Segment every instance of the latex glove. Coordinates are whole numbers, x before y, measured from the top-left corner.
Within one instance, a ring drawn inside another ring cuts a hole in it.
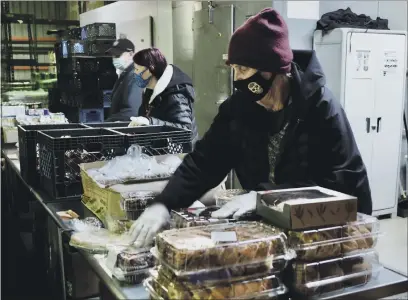
[[[144,117],[130,117],[131,121],[128,127],[132,127],[145,126],[149,125],[150,123],[149,119],[148,119]]]
[[[160,229],[162,229],[165,225],[169,223],[170,219],[170,215],[168,210],[166,206],[160,203],[156,203],[147,208],[137,220],[138,221],[134,222],[129,231],[131,239],[131,243],[136,247],[144,247],[152,245],[153,239]]]
[[[257,193],[254,191],[249,192],[249,193],[237,196],[232,199],[218,210],[213,212],[212,215],[213,218],[227,218],[231,216],[235,219],[239,219],[243,215],[250,212],[255,211],[256,207]]]

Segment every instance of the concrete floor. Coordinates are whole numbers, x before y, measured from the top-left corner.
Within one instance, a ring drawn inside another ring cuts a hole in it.
[[[408,264],[407,260],[408,254],[408,241],[407,237],[408,233],[408,218],[402,218],[398,217],[393,219],[385,219],[380,221],[380,227],[384,235],[380,237],[376,248],[379,254],[380,261],[384,266],[397,271],[408,276]],[[397,300],[408,299],[408,293],[405,293],[384,299],[392,299]]]

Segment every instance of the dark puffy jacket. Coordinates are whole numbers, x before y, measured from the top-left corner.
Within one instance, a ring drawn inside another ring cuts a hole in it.
[[[177,67],[169,64],[163,74],[158,81],[152,93],[145,92],[143,96],[143,102],[139,110],[139,116],[143,116],[148,118],[151,125],[160,125],[173,127],[187,129],[192,131],[192,140],[194,145],[198,137],[198,132],[194,114],[194,110],[193,106],[195,95],[192,80],[183,72]]]
[[[136,85],[136,81],[134,79],[134,67],[132,63],[130,66],[121,73],[113,88],[112,93],[111,107],[110,116],[105,121],[109,122],[120,121],[130,121],[130,117],[134,117],[138,115],[138,110],[142,102],[142,92],[143,90]]]
[[[292,112],[287,130],[282,142],[275,168],[275,179],[276,185],[268,184],[268,188],[284,188],[317,185],[356,196],[358,200],[358,211],[368,214],[372,213],[371,194],[366,169],[360,154],[347,118],[339,102],[334,99],[332,94],[325,86],[325,76],[313,51],[294,52],[291,86]],[[209,190],[221,182],[230,170],[234,168],[243,189],[254,190],[264,189],[269,180],[268,139],[268,131],[259,111],[267,111],[260,106],[243,98],[239,93],[235,93],[220,106],[219,112],[210,128],[201,140],[197,142],[195,150],[186,157],[156,201],[164,204],[169,208],[187,207]]]

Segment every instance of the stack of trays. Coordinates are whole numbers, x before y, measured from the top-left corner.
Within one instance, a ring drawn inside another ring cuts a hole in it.
[[[149,249],[136,249],[132,247],[129,247],[125,249],[111,249],[108,255],[107,262],[107,266],[111,260],[112,268],[112,276],[117,280],[124,283],[129,284],[138,284],[140,283],[149,276],[149,269],[154,266],[154,258],[151,253]]]
[[[369,216],[362,214],[357,214],[357,221],[351,222],[343,226],[338,226],[318,229],[314,230],[296,231],[290,231],[287,233],[288,237],[288,247],[294,250],[297,254],[296,259],[291,265],[291,277],[292,287],[295,292],[307,296],[314,296],[329,292],[341,290],[348,287],[365,284],[378,274],[381,269],[377,254],[373,249],[376,245],[377,239],[380,234],[378,220],[374,217]]]
[[[255,222],[238,222],[169,230],[158,234],[156,238],[156,247],[151,250],[159,264],[151,273],[150,277],[145,281],[145,285],[153,298],[166,299],[272,299],[286,293],[286,289],[277,276],[285,267],[287,262],[291,257],[286,245],[286,237],[284,233],[272,227]]]
[[[175,228],[183,228],[203,226],[214,224],[228,223],[237,221],[234,219],[216,219],[211,217],[211,213],[219,209],[218,207],[201,207],[199,208],[189,208],[176,211],[175,210],[171,211],[172,227]]]
[[[122,193],[121,207],[126,213],[128,220],[137,220],[139,216],[143,213],[145,209],[153,203],[154,199],[157,195],[157,193],[149,191],[139,191],[135,192]]]

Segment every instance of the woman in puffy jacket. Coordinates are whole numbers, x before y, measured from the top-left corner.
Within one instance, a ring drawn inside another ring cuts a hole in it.
[[[195,94],[191,78],[186,74],[174,65],[168,64],[163,54],[156,48],[147,48],[136,53],[133,58],[135,71],[134,75],[137,84],[140,88],[144,88],[142,99],[142,104],[139,109],[139,117],[131,117],[131,122],[129,126],[162,125],[191,130],[192,132],[192,140],[194,144],[198,137],[197,125],[195,119],[193,106]]]

